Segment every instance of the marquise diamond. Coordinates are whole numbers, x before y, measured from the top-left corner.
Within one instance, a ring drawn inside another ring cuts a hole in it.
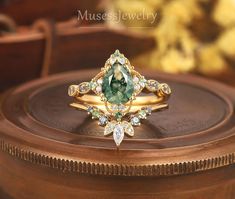
[[[161,85],[160,83],[160,88],[162,92],[168,95],[171,94],[171,90],[169,86],[167,85],[169,84],[163,83]]]
[[[78,85],[71,85],[70,87],[69,85],[68,91],[68,95],[71,96],[75,96],[77,93]]]
[[[110,121],[112,122],[107,122],[109,123],[105,126],[104,133],[105,136],[111,134],[113,131],[116,124],[116,122],[114,121]]]
[[[123,125],[119,124],[116,124],[113,131],[113,137],[115,142],[117,146],[121,146],[120,145],[124,137],[124,130]]]
[[[149,91],[154,92],[158,90],[159,88],[159,82],[158,82],[155,80],[148,80],[146,86]]]
[[[125,133],[130,136],[134,136],[134,129],[131,123],[130,123],[126,121],[121,122],[111,121],[110,123],[109,121],[105,127],[104,134],[105,136],[110,134],[113,133],[113,138],[117,146],[121,146],[120,145],[123,140]]]
[[[127,121],[123,121],[122,124],[122,125],[124,128],[125,133],[129,135],[130,136],[134,136],[134,129],[132,125],[128,122]]]

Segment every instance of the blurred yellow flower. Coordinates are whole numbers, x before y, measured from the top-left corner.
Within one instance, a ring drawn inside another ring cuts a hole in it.
[[[224,33],[222,33],[218,40],[218,46],[219,48],[225,55],[230,56],[235,58],[235,27],[234,27],[231,29],[226,30]]]
[[[153,24],[147,20],[133,20],[121,21],[126,27],[135,26],[144,27],[142,33],[147,34],[155,38],[156,46],[151,52],[146,52],[133,59],[133,63],[139,66],[157,69],[172,73],[176,73],[195,72],[207,75],[218,75],[222,72],[228,71],[235,63],[235,0],[220,0],[216,1],[210,0],[172,0],[168,1],[164,0],[114,0],[113,4],[116,10],[120,10],[124,13],[141,13],[145,9],[147,13],[158,13],[157,21]],[[153,27],[150,29],[145,27]]]
[[[227,67],[227,65],[225,61],[220,53],[218,48],[212,44],[201,49],[199,54],[199,58],[198,71],[206,75],[217,75],[224,71]]]
[[[217,3],[213,13],[213,19],[220,25],[225,27],[229,27],[234,25],[235,23],[235,1],[233,0],[219,0],[218,3]]]
[[[186,56],[181,52],[175,49],[169,49],[166,53],[162,58],[160,62],[162,68],[165,72],[174,73],[183,73],[191,71],[195,68],[195,61],[193,56],[191,55]]]

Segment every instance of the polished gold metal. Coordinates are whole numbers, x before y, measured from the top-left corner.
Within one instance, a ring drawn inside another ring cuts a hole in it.
[[[166,100],[166,97],[162,96],[163,97],[149,96],[138,96],[140,97],[136,97],[134,101],[133,99],[132,106],[138,106],[140,105],[145,106],[152,105],[163,102]],[[82,96],[77,96],[76,98],[78,102],[89,104],[96,105],[103,105],[104,103],[104,101],[100,100],[100,98],[99,96],[91,95],[84,95]]]
[[[161,109],[168,108],[168,104],[167,103],[164,103],[160,104],[156,104],[151,107],[152,108],[152,112],[155,112]],[[70,103],[70,106],[81,110],[85,110],[86,111],[89,105],[82,104],[78,103]],[[137,110],[142,110],[140,109],[147,106],[143,106],[141,105],[139,106],[132,106],[131,108],[131,112],[134,112],[132,113],[139,111]],[[103,105],[96,105],[97,108],[104,112],[106,112],[107,111],[105,106]]]

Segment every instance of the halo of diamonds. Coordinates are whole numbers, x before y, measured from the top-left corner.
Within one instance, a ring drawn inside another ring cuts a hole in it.
[[[76,96],[80,94],[85,94],[93,91],[96,95],[100,96],[101,100],[105,102],[107,113],[101,110],[95,106],[87,106],[87,110],[88,114],[92,116],[92,119],[98,120],[98,125],[103,126],[104,128],[104,136],[108,136],[113,134],[113,138],[117,146],[121,146],[120,145],[124,138],[124,134],[131,137],[134,136],[134,127],[140,126],[143,120],[147,119],[147,116],[151,115],[152,110],[151,107],[145,107],[138,111],[129,115],[129,111],[131,107],[132,102],[139,93],[145,88],[151,92],[157,92],[161,95],[165,96],[169,96],[171,93],[171,89],[166,83],[162,83],[162,84],[155,80],[147,80],[141,75],[135,71],[133,66],[131,66],[129,60],[122,54],[117,50],[116,50],[106,62],[104,67],[98,75],[89,82],[84,82],[78,85],[71,85],[68,90],[68,96]],[[115,104],[109,103],[107,99],[106,99],[102,90],[102,85],[104,76],[109,69],[114,63],[119,63],[125,66],[132,76],[133,83],[134,89],[132,96],[128,102],[124,104]],[[128,114],[128,119],[123,120],[124,116]]]

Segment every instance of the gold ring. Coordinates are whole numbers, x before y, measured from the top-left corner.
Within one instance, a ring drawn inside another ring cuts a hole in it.
[[[98,74],[89,82],[83,82],[77,85],[70,85],[68,89],[68,95],[75,98],[75,101],[69,105],[80,110],[86,110],[92,117],[92,119],[97,119],[100,126],[104,126],[104,135],[107,136],[113,134],[113,138],[118,148],[119,147],[125,135],[132,137],[134,136],[134,127],[140,126],[142,120],[146,119],[152,112],[168,107],[167,100],[171,94],[171,90],[167,83],[160,83],[157,81],[152,79],[148,80],[143,76],[134,70],[134,66],[132,66],[127,58],[117,50],[116,50],[106,62],[104,66]]]

